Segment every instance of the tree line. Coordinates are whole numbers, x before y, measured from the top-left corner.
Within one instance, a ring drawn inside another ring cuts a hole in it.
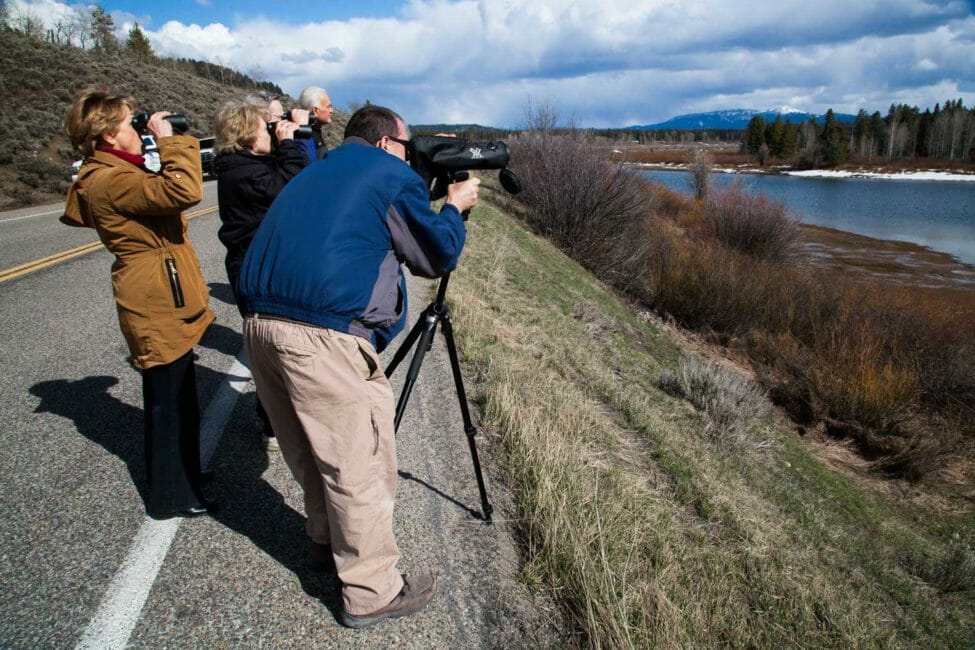
[[[927,158],[966,162],[975,159],[975,109],[966,109],[960,98],[921,112],[918,107],[901,104],[891,105],[885,117],[877,110],[871,115],[861,108],[852,124],[839,122],[830,108],[821,122],[813,118],[801,124],[785,121],[779,116],[771,123],[758,116],[753,118],[746,129],[742,144],[743,149],[764,164],[772,157],[782,160],[791,160],[799,167],[829,167],[851,162]]]
[[[263,90],[280,95],[284,94],[279,86],[263,79],[263,71],[258,68],[247,75],[227,66],[188,58],[160,57],[155,53],[148,38],[137,23],[133,24],[124,39],[119,38],[118,29],[111,15],[96,3],[77,7],[57,17],[49,24],[45,24],[41,18],[27,8],[9,6],[5,0],[0,0],[0,27],[22,32],[27,37],[37,41],[46,41],[61,47],[75,47],[86,50],[90,50],[109,56],[129,57],[143,63],[151,63],[231,86]]]

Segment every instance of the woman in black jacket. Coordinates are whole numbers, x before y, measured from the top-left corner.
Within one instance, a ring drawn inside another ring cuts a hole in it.
[[[226,266],[229,282],[236,297],[236,280],[248,246],[269,207],[283,187],[310,162],[304,151],[295,141],[293,135],[299,125],[284,119],[273,124],[277,145],[273,145],[268,123],[270,116],[267,106],[242,100],[230,100],[217,113],[215,124],[217,157],[215,161],[218,187],[219,212],[222,223],[218,236],[227,249]]]
[[[217,175],[219,211],[222,224],[217,235],[227,249],[225,264],[230,285],[237,303],[236,282],[248,247],[268,209],[278,194],[290,180],[310,163],[306,152],[292,137],[299,124],[286,120],[272,123],[276,144],[272,140],[268,124],[272,117],[268,104],[242,100],[230,100],[221,107],[215,118],[216,150],[215,170]],[[270,450],[278,449],[267,416],[258,399],[257,411],[265,433],[265,446]],[[296,113],[308,113],[297,109]]]

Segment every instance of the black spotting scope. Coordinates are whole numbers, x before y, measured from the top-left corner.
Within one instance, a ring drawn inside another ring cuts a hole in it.
[[[448,136],[417,136],[410,140],[407,147],[407,159],[412,168],[423,178],[430,192],[430,200],[436,200],[446,196],[448,184],[465,180],[469,177],[468,170],[487,170],[500,169],[499,179],[505,190],[512,194],[516,194],[521,191],[521,183],[517,177],[507,166],[509,159],[509,150],[505,142],[499,140],[487,141],[476,141]]]

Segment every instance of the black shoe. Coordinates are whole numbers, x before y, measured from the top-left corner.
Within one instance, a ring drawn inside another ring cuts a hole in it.
[[[208,514],[214,514],[218,509],[216,502],[204,499],[200,503],[167,513],[149,513],[150,517],[157,520],[164,520],[177,517],[192,518]]]

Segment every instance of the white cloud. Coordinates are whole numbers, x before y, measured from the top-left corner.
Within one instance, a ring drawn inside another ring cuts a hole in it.
[[[682,3],[671,0],[604,0],[594,4],[573,0],[412,0],[396,17],[312,22],[297,26],[260,18],[237,17],[233,25],[187,25],[172,21],[146,32],[157,52],[210,60],[246,71],[259,67],[294,97],[305,85],[325,86],[338,106],[367,99],[393,106],[412,122],[475,122],[516,126],[530,97],[546,99],[564,115],[584,125],[608,126],[659,121],[682,112],[791,104],[810,111],[881,109],[902,98],[925,107],[954,96],[975,104],[975,19],[965,2],[912,0],[819,0],[813,11],[807,0],[783,0],[754,3],[747,8],[730,0],[704,0]],[[51,0],[36,0],[33,7],[63,6]]]

